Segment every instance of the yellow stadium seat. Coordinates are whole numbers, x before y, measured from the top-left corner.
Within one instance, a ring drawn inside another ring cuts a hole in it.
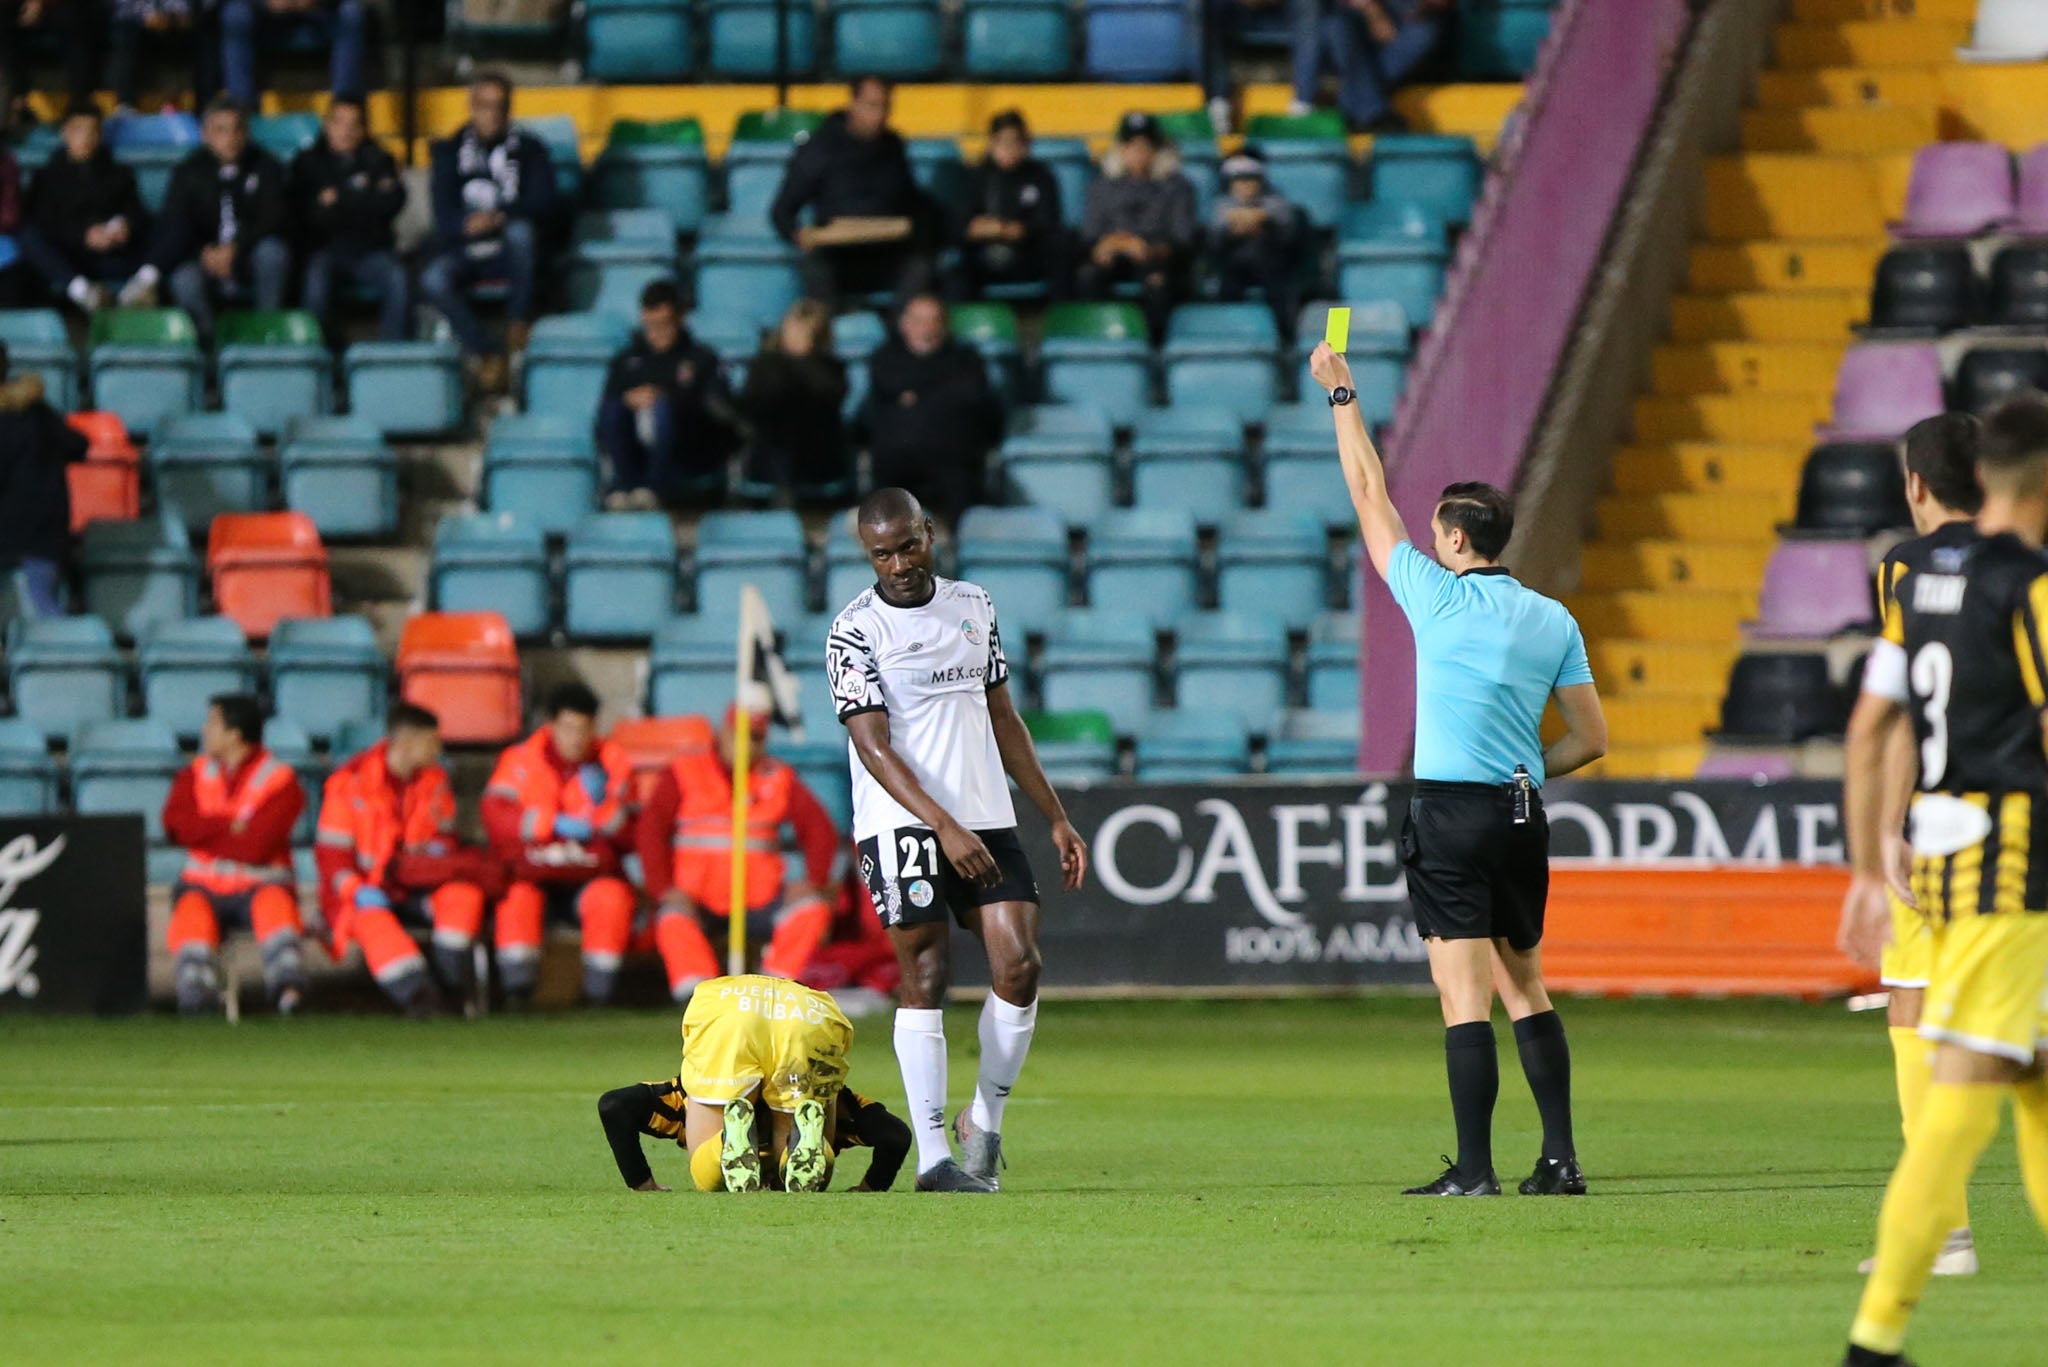
[[[1713,296],[1681,295],[1672,302],[1672,336],[1679,342],[1706,342],[1730,340],[1789,343],[1846,344],[1852,327],[1864,320],[1868,310],[1868,290],[1863,291],[1753,292]]]
[[[1617,493],[1693,492],[1784,492],[1795,488],[1808,444],[1803,442],[1797,446],[1769,447],[1700,443],[1628,447],[1618,454],[1614,470],[1614,488]]]
[[[1566,601],[1589,640],[1616,636],[1659,640],[1710,643],[1735,639],[1742,623],[1754,615],[1755,589],[1748,591],[1633,591],[1575,594]]]
[[[1877,21],[1834,24],[1787,23],[1779,26],[1774,47],[1777,65],[1790,69],[1850,66],[1869,68],[1922,67],[1944,59],[1970,36],[1969,22],[1945,21],[1917,22]]]
[[[1867,291],[1886,244],[1880,239],[1857,241],[1770,240],[1730,244],[1700,243],[1692,249],[1689,285],[1694,292],[1705,293],[1792,289]]]
[[[1795,499],[1791,493],[1714,493],[1611,494],[1599,499],[1595,515],[1603,539],[1680,538],[1720,542],[1771,541],[1778,523],[1793,515]]]
[[[1585,592],[1672,589],[1750,592],[1756,589],[1774,543],[1767,540],[1711,542],[1674,538],[1644,538],[1624,543],[1606,542],[1586,547],[1581,553],[1580,586]]]

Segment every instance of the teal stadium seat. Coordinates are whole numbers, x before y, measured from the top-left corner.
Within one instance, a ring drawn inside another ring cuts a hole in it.
[[[29,817],[55,814],[59,810],[57,766],[48,753],[44,739],[36,728],[18,718],[0,719],[0,815],[11,817]]]
[[[1288,644],[1285,622],[1264,613],[1226,611],[1185,615],[1175,625],[1176,697],[1182,709],[1225,709],[1246,718],[1262,720],[1278,714],[1286,705],[1288,690]]]
[[[773,618],[791,622],[806,612],[808,550],[801,522],[795,513],[785,510],[713,511],[699,520],[693,561],[695,600],[699,613],[728,614],[738,612],[741,585],[751,583],[759,590]]]
[[[1351,318],[1346,356],[1360,408],[1371,426],[1390,420],[1404,385],[1410,346],[1409,322],[1401,305],[1388,299],[1373,299],[1350,304]],[[1296,381],[1301,403],[1310,406],[1327,398],[1309,371],[1309,356],[1325,336],[1329,309],[1348,306],[1328,301],[1318,301],[1303,306],[1297,324],[1295,347],[1301,358]]]
[[[907,153],[915,180],[949,221],[966,212],[969,192],[968,169],[958,142],[950,138],[914,138],[907,142]]]
[[[71,737],[70,766],[74,809],[81,815],[140,814],[144,819],[146,838],[157,847],[166,841],[160,815],[176,775],[186,762],[170,726],[157,717],[128,720],[104,720],[82,724]]]
[[[1407,328],[1426,326],[1434,312],[1448,268],[1449,254],[1441,236],[1418,232],[1369,237],[1340,236],[1336,250],[1338,292],[1342,298],[1357,301],[1379,301],[1399,306]],[[1377,206],[1359,205],[1347,210],[1347,215]],[[1406,206],[1420,214],[1432,212],[1420,206]],[[1347,217],[1347,226],[1355,221]]]
[[[1167,396],[1171,407],[1198,404],[1226,409],[1239,424],[1257,422],[1278,397],[1278,337],[1271,309],[1264,303],[1188,303],[1175,309],[1168,326],[1163,353]]]
[[[95,408],[116,413],[130,432],[149,431],[168,414],[194,411],[201,407],[205,364],[194,323],[183,311],[175,309],[107,309],[94,314],[89,327],[89,369]]]
[[[50,309],[0,309],[0,340],[8,349],[11,375],[37,374],[43,379],[45,399],[62,413],[78,409],[78,361],[62,316]]]
[[[857,534],[854,509],[849,509],[842,515],[836,516],[828,523],[822,551],[825,574],[824,609],[826,615],[835,614],[876,581],[875,571]]]
[[[868,362],[873,352],[888,340],[889,328],[880,315],[869,310],[858,310],[838,316],[833,325],[833,351],[847,367],[848,391],[843,408],[849,419],[858,413],[867,396],[870,380]]]
[[[233,413],[189,413],[168,414],[155,426],[147,454],[159,505],[191,526],[206,526],[221,512],[263,512],[270,507],[269,484],[270,462],[259,445],[256,431],[247,420]]]
[[[399,519],[398,462],[374,424],[359,416],[299,418],[287,425],[279,451],[280,474],[285,506],[310,517],[324,541],[339,538],[388,539],[396,533]]]
[[[1143,720],[1135,736],[1136,777],[1155,782],[1199,783],[1238,776],[1250,771],[1249,736],[1244,716],[1230,708],[1180,709],[1158,711]]]
[[[1143,313],[1131,303],[1068,303],[1053,304],[1046,312],[1039,356],[1042,395],[1046,402],[1089,405],[1103,412],[1117,426],[1130,426],[1151,401],[1152,359]]]
[[[1178,0],[1087,0],[1083,10],[1085,41],[1084,72],[1089,78],[1117,82],[1167,82],[1181,79],[1195,63],[1196,38],[1191,25],[1192,8]]]
[[[1307,694],[1309,706],[1313,711],[1337,714],[1350,713],[1355,734],[1360,683],[1359,668],[1359,615],[1355,612],[1329,612],[1318,617],[1311,630],[1307,661]]]
[[[672,614],[677,590],[677,552],[673,525],[663,512],[592,513],[579,520],[568,534],[564,565],[564,626],[571,638],[646,640]]]
[[[585,71],[591,80],[608,83],[671,82],[687,79],[694,73],[698,60],[690,0],[583,0],[582,7],[586,56]]]
[[[612,126],[606,147],[592,167],[593,197],[596,207],[607,209],[656,207],[668,210],[678,232],[696,233],[709,210],[709,170],[701,125],[694,117],[664,121],[616,120]]]
[[[227,617],[213,616],[154,623],[139,635],[137,658],[145,713],[169,726],[181,739],[197,740],[211,696],[255,693],[258,682],[258,667],[240,625]]]
[[[1180,508],[1192,514],[1198,523],[1214,526],[1245,506],[1247,489],[1243,425],[1237,415],[1227,409],[1196,401],[1145,412],[1137,422],[1131,447],[1133,502],[1139,508]]]
[[[771,752],[790,766],[819,800],[831,817],[837,831],[850,832],[852,817],[851,775],[847,744],[843,737],[832,734],[843,730],[835,720],[830,722],[831,731],[818,730],[813,734],[810,722],[806,722],[807,736],[802,740],[771,738]]]
[[[814,111],[786,109],[779,111],[749,111],[739,116],[724,161],[726,211],[736,222],[762,223],[781,183],[785,165],[796,149],[823,122],[824,114]],[[808,5],[790,5],[792,34],[797,30],[796,14],[810,12]],[[763,7],[771,43],[773,31],[773,4]],[[715,36],[719,7],[714,2],[713,19]]]
[[[1305,626],[1325,609],[1329,568],[1327,531],[1312,518],[1295,512],[1268,510],[1241,513],[1220,529],[1217,544],[1219,606],[1227,610],[1260,613],[1290,625]]]
[[[1473,140],[1460,136],[1409,134],[1386,134],[1375,138],[1369,164],[1370,197],[1375,200],[1418,203],[1442,213],[1447,222],[1458,225],[1468,223],[1480,189],[1481,166]]]
[[[955,303],[948,307],[949,329],[956,339],[974,347],[982,355],[992,384],[1006,408],[1015,405],[1022,392],[1023,367],[1016,313],[1009,303],[997,301]]]
[[[1534,71],[1542,45],[1550,30],[1553,0],[1467,0],[1460,8],[1457,26],[1456,65],[1461,78],[1468,80],[1522,80]]]
[[[634,327],[625,315],[587,312],[548,315],[536,320],[522,363],[523,408],[528,413],[563,417],[587,423],[595,418],[612,358],[630,342]]]
[[[1269,735],[1266,750],[1266,772],[1294,777],[1351,777],[1359,773],[1358,756],[1360,721],[1355,694],[1341,709],[1298,711],[1285,715],[1278,734]]]
[[[47,738],[67,737],[83,723],[119,718],[128,713],[126,667],[106,623],[95,616],[45,619],[17,618],[7,624],[5,654],[15,714]]]
[[[388,695],[388,663],[378,648],[373,628],[366,619],[352,615],[327,618],[292,618],[279,621],[267,642],[273,699],[277,715],[295,723],[313,737],[333,742],[336,754],[346,757],[338,741],[348,727],[381,728]]]
[[[1354,168],[1342,118],[1333,110],[1320,110],[1300,117],[1279,114],[1255,115],[1247,120],[1244,132],[1248,142],[1255,143],[1266,161],[1268,178],[1273,188],[1303,211],[1314,228],[1325,231],[1335,226],[1349,196]]]
[[[1069,229],[1078,229],[1082,222],[1087,187],[1099,170],[1085,139],[1054,137],[1033,138],[1033,155],[1047,166],[1060,190],[1062,219]]]
[[[943,25],[937,0],[834,0],[829,8],[836,65],[841,75],[872,74],[892,79],[928,79],[940,73],[944,58]]]
[[[305,800],[291,834],[292,843],[299,848],[295,853],[295,858],[314,842],[325,781],[333,767],[315,755],[309,734],[294,721],[280,717],[271,717],[264,726],[264,745],[273,757],[293,770],[300,783]],[[317,881],[317,864],[314,877]]]
[[[975,507],[964,512],[959,525],[959,578],[980,584],[991,595],[1012,645],[1013,662],[1021,666],[1023,637],[1028,633],[1043,633],[1068,610],[1070,561],[1067,526],[1053,511],[1034,507],[1007,508]]]
[[[545,144],[549,152],[558,196],[563,204],[574,206],[581,201],[584,177],[581,160],[580,133],[575,117],[565,114],[519,118],[518,126]]]
[[[719,78],[760,80],[776,75],[777,25],[783,23],[787,73],[793,76],[808,76],[818,69],[816,15],[811,3],[777,4],[777,0],[708,0],[706,7],[709,73]]]
[[[134,170],[139,198],[152,213],[161,209],[173,170],[200,142],[199,122],[192,114],[169,110],[159,114],[132,113],[109,119],[105,126],[105,142],[116,159]]]
[[[539,528],[525,525],[507,513],[477,513],[442,518],[436,527],[430,572],[431,593],[437,610],[445,612],[494,611],[502,615],[516,637],[531,638],[544,634],[552,624],[551,587],[545,537]]]
[[[1265,509],[1300,516],[1331,526],[1356,525],[1349,493],[1340,465],[1332,458],[1334,431],[1330,410],[1319,390],[1311,389],[1299,404],[1276,405],[1266,413],[1263,424],[1262,465]]]
[[[192,617],[198,613],[200,567],[184,523],[167,514],[129,521],[95,520],[83,530],[78,557],[85,609],[123,638],[134,638],[155,622]]]
[[[1093,607],[1143,612],[1155,621],[1170,621],[1195,607],[1199,588],[1195,521],[1190,513],[1179,509],[1108,510],[1090,523],[1087,534],[1088,598]]]
[[[744,321],[759,327],[770,326],[781,317],[802,292],[795,250],[774,237],[739,239],[723,237],[699,241],[694,259],[694,309],[700,313]]]
[[[249,120],[250,140],[288,166],[297,154],[321,136],[321,122],[318,115],[303,111],[256,115]]]
[[[226,312],[219,316],[216,328],[216,366],[223,409],[247,420],[258,433],[268,436],[281,432],[293,419],[323,415],[333,409],[333,357],[325,345],[319,320],[310,313],[295,310]]]
[[[1017,499],[1051,509],[1068,523],[1086,523],[1111,506],[1114,488],[1114,437],[1109,418],[1093,406],[1050,404],[1020,410],[996,455],[1005,484]]]
[[[385,435],[436,436],[459,430],[464,418],[461,354],[452,341],[416,341],[359,342],[349,347],[343,358],[351,412],[374,422]]]
[[[501,416],[491,426],[484,449],[482,489],[485,508],[515,517],[523,527],[542,534],[564,535],[597,505],[598,459],[590,423],[561,414],[526,413]]]
[[[571,310],[607,313],[626,318],[637,318],[640,294],[649,283],[677,278],[676,224],[673,216],[665,207],[592,210],[578,216],[567,263],[566,297]]]
[[[703,715],[716,718],[731,701],[737,662],[738,620],[735,609],[671,617],[657,628],[650,647],[646,706],[649,716]]]
[[[1062,0],[966,0],[961,9],[962,58],[964,74],[978,80],[1055,80],[1071,71],[1075,54],[1070,9]]]
[[[1156,693],[1157,628],[1153,616],[1100,607],[1064,612],[1049,631],[1041,658],[1042,694],[1047,711],[1097,710],[1108,716],[1120,732],[1133,732],[1153,710]]]

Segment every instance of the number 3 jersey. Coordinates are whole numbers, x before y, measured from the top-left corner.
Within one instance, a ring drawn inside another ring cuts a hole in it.
[[[1017,824],[1011,796],[990,719],[986,693],[1009,679],[992,601],[984,589],[971,583],[935,577],[933,597],[921,607],[907,608],[887,604],[874,587],[862,592],[835,619],[828,634],[826,668],[836,711],[842,723],[863,712],[884,711],[889,715],[891,744],[938,806],[969,830],[1005,829]],[[856,842],[921,824],[872,777],[849,742]]]

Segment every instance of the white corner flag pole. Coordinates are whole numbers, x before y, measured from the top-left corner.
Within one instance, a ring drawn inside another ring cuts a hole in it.
[[[740,637],[738,644],[734,695],[735,719],[732,820],[728,928],[728,973],[736,977],[746,972],[748,829],[751,762],[751,721],[756,663],[755,654],[761,640],[760,619],[766,616],[766,605],[750,582],[741,588]]]

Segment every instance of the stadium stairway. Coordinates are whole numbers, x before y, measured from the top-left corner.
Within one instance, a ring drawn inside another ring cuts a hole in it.
[[[1633,435],[1616,457],[1612,490],[1600,501],[1572,606],[1584,626],[1616,743],[1601,770],[1609,776],[1690,777],[1699,766],[1772,549],[1779,524],[1791,520],[1803,461],[1828,413],[1836,368],[1866,310],[1873,271],[1887,244],[1886,225],[1903,206],[1914,150],[1941,138],[1982,137],[2025,147],[2036,140],[2048,69],[1962,67],[1950,56],[1968,37],[1976,0],[1920,0],[1909,6],[1862,0],[1794,0],[1742,127],[1740,149],[1708,162],[1704,216],[1684,289],[1672,300],[1670,335],[1653,357],[1650,391],[1636,400]],[[1813,642],[1775,642],[1770,648],[1814,648]]]

